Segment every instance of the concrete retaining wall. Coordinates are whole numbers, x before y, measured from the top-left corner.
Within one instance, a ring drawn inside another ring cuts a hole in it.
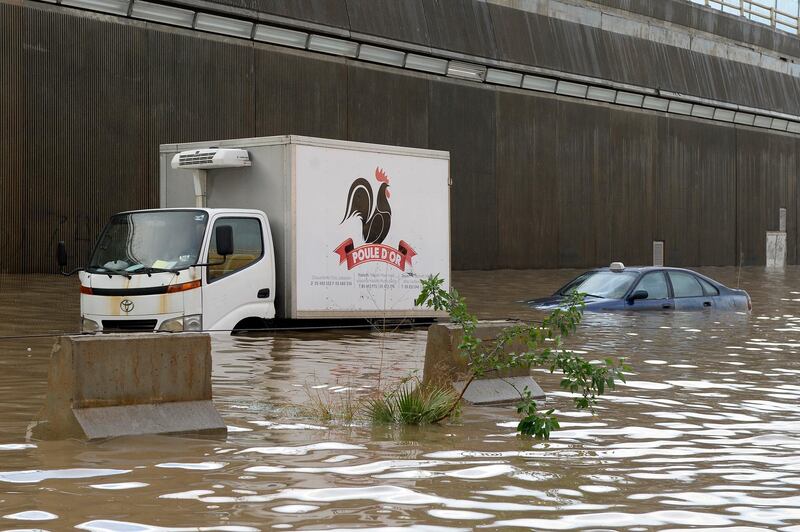
[[[55,272],[55,245],[60,238],[68,243],[71,267],[83,264],[106,219],[114,212],[158,206],[158,143],[283,134],[299,134],[451,151],[452,182],[452,264],[454,269],[595,267],[617,259],[633,265],[651,262],[653,240],[663,241],[666,264],[676,266],[766,264],[764,232],[778,229],[772,213],[787,207],[787,264],[797,264],[799,143],[796,135],[437,77],[349,60],[78,11],[55,5],[0,0],[0,123],[13,132],[0,149],[0,272]],[[521,62],[524,55],[535,63],[576,73],[610,78],[775,109],[800,110],[800,86],[794,76],[762,73],[757,67],[634,38],[493,4],[467,1],[439,2],[369,0],[348,3],[352,18],[341,18],[340,2],[258,2],[286,8],[276,15],[301,18],[311,12],[320,20],[359,20],[359,31],[401,39],[421,39],[433,46]]]

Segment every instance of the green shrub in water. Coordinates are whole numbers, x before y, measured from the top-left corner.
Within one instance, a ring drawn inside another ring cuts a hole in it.
[[[415,304],[447,312],[452,322],[462,328],[462,340],[459,346],[460,353],[467,361],[470,377],[461,393],[437,421],[444,419],[455,409],[472,381],[492,371],[501,371],[519,367],[534,367],[545,368],[551,373],[559,372],[563,375],[560,384],[561,388],[577,395],[574,399],[576,408],[593,410],[597,402],[597,397],[615,386],[616,381],[625,381],[623,372],[631,369],[621,360],[607,359],[599,364],[590,362],[569,350],[562,349],[562,338],[575,331],[582,318],[584,305],[582,294],[573,293],[567,302],[566,308],[553,310],[540,324],[524,324],[507,327],[493,342],[484,342],[476,337],[477,317],[468,312],[464,298],[460,297],[455,289],[448,292],[442,288],[443,280],[437,275],[422,281],[422,291]],[[516,428],[520,433],[548,439],[552,430],[560,427],[552,408],[544,412],[538,411],[537,404],[527,387],[520,392],[518,411],[523,417]],[[522,344],[526,348],[522,353],[507,352],[507,346]]]

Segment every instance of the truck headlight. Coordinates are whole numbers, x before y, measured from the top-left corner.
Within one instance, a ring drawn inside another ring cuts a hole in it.
[[[161,324],[158,330],[165,332],[202,331],[202,315],[197,314],[193,315],[182,316],[166,320]]]
[[[161,324],[158,330],[166,332],[183,332],[183,317],[178,317],[166,320]]]
[[[81,333],[94,333],[99,331],[99,324],[95,321],[81,316]]]

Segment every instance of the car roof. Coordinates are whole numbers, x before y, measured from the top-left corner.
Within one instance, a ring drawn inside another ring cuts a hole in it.
[[[662,266],[639,266],[627,267],[627,266],[622,270],[612,270],[608,267],[597,268],[589,271],[593,272],[608,271],[613,271],[614,273],[631,272],[637,274],[641,274],[652,271],[676,271],[685,272],[701,278],[706,281],[710,282],[718,288],[724,288],[728,289],[728,287],[716,280],[696,271],[685,268]]]
[[[677,271],[681,271],[690,273],[704,277],[703,275],[690,269],[665,266],[627,266],[620,270],[612,270],[608,267],[595,268],[589,271],[613,271],[616,273],[629,272],[638,273],[642,273],[650,271],[659,271],[664,270]]]

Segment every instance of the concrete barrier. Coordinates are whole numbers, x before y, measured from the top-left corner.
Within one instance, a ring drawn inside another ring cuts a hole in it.
[[[226,426],[212,404],[210,339],[207,334],[195,333],[175,334],[118,334],[60,337],[51,354],[46,402],[33,429],[33,436],[45,439],[61,439],[73,437],[91,439],[126,435],[191,432],[226,432]]]
[[[458,348],[463,336],[461,328],[451,323],[440,323],[429,326],[423,375],[424,383],[439,384],[451,384],[460,393],[468,381],[470,374],[465,357],[460,352]],[[492,372],[472,382],[463,397],[467,402],[474,404],[495,404],[519,401],[521,391],[527,386],[535,398],[544,399],[545,395],[541,388],[532,378],[528,367],[520,367],[500,373]],[[496,339],[505,328],[516,323],[511,321],[480,321],[477,326],[475,333],[478,338],[485,342],[490,342]],[[505,352],[522,352],[527,349],[523,343],[509,345]]]

